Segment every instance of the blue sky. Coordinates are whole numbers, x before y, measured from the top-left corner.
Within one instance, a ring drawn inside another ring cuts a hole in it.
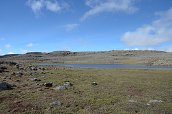
[[[47,52],[59,50],[80,51],[91,51],[114,50],[139,49],[144,50],[149,49],[155,50],[172,51],[172,0],[0,0],[0,55],[6,54],[17,53],[24,53],[32,51],[36,51]]]

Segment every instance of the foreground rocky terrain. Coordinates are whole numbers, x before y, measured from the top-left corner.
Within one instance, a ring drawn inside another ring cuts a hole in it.
[[[172,70],[160,70],[118,69],[79,69],[56,67],[41,67],[33,64],[27,63],[22,62],[29,59],[27,57],[25,60],[18,62],[10,61],[0,61],[0,114],[132,114],[147,114],[172,114],[172,101],[171,97],[172,91]],[[14,57],[16,61],[18,57]]]
[[[1,55],[0,60],[6,61],[11,60],[22,63],[56,63],[75,64],[119,64],[134,64],[153,65],[172,65],[172,53],[168,52],[158,51],[150,51],[144,50],[146,51],[141,50],[135,51],[137,50],[118,51],[120,50],[113,50],[111,51],[90,52],[78,52],[62,51],[58,51],[47,53],[37,52],[33,52],[21,55],[16,54],[12,55],[8,55],[2,56]]]

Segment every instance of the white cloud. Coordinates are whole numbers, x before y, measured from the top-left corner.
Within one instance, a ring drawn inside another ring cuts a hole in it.
[[[120,12],[133,13],[137,11],[139,9],[134,6],[134,5],[136,1],[137,0],[86,0],[86,5],[90,7],[91,9],[84,14],[81,18],[81,20],[84,20],[91,16],[101,13],[106,12]]]
[[[6,48],[11,48],[11,45],[10,44],[6,44],[5,47]]]
[[[6,54],[16,54],[13,52],[9,52]]]
[[[53,12],[57,12],[61,10],[61,7],[57,2],[56,0],[54,3],[49,1],[47,1],[46,0],[45,5],[48,11],[49,10]]]
[[[160,17],[156,20],[151,23],[152,24],[143,25],[143,26],[138,28],[134,31],[130,32],[127,32],[123,35],[122,40],[123,41],[128,45],[131,46],[152,46],[160,44],[165,42],[170,41],[172,40],[172,8],[170,8],[170,9],[164,12],[160,12],[158,13]]]
[[[40,12],[43,7],[44,7],[44,3],[43,0],[28,0],[27,3],[28,7],[29,5],[35,14],[36,13]]]
[[[32,51],[24,49],[19,51],[23,54],[30,52],[32,52]]]
[[[25,46],[27,47],[33,47],[35,45],[32,43],[30,43]]]
[[[39,14],[43,9],[45,9],[49,11],[57,13],[58,12],[64,9],[68,8],[69,5],[67,3],[63,2],[60,3],[56,0],[28,0],[27,3],[27,4],[32,10],[35,14]]]
[[[63,27],[68,31],[71,31],[75,29],[80,25],[75,23],[73,24],[68,24]]]

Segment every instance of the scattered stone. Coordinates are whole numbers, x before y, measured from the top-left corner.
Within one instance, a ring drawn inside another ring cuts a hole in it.
[[[150,104],[148,103],[145,105],[150,106]]]
[[[23,74],[22,72],[17,72],[16,75],[20,77],[24,75]]]
[[[12,87],[17,87],[14,85],[12,85],[8,83],[4,82],[0,82],[0,90],[9,90],[14,88]]]
[[[22,67],[20,68],[18,69],[20,70],[24,70],[24,68]]]
[[[31,72],[30,74],[31,76],[39,74],[38,72]]]
[[[44,86],[48,87],[52,87],[53,85],[53,83],[51,82],[49,83],[44,83]]]
[[[151,106],[149,105],[159,103],[164,102],[161,100],[150,100],[147,104],[147,106]]]
[[[39,67],[39,69],[44,71],[45,70],[47,69],[43,67]]]
[[[68,81],[66,82],[65,82],[63,86],[58,86],[53,89],[56,90],[63,90],[67,89],[72,86],[74,85],[72,84]]]
[[[73,86],[73,84],[68,81],[64,83],[64,86],[67,88]]]
[[[16,73],[14,72],[12,72],[11,75],[16,75]]]
[[[99,85],[95,82],[93,82],[92,85],[95,85],[93,86]]]
[[[29,69],[33,71],[37,71],[38,69],[38,68],[33,66],[29,66]]]
[[[40,78],[45,78],[47,76],[43,76]]]
[[[43,91],[43,89],[42,88],[38,88],[37,91]]]
[[[58,101],[55,101],[51,103],[50,104],[51,107],[57,107],[61,106],[61,102],[57,100]]]
[[[58,86],[53,89],[55,90],[63,90],[68,89],[64,86]]]
[[[36,78],[32,78],[29,80],[34,81],[42,81],[40,79]]]

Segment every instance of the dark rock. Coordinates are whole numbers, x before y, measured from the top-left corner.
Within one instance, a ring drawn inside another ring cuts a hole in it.
[[[16,68],[19,69],[20,67],[20,65],[18,64],[16,64]]]
[[[1,70],[0,68],[0,73],[3,73],[4,71],[5,70]]]
[[[24,68],[22,67],[20,67],[19,70],[24,70]]]
[[[8,68],[4,66],[0,66],[0,73],[7,72],[8,72],[7,69]]]
[[[36,71],[39,70],[37,69],[39,68],[33,66],[28,68],[31,70]]]
[[[16,80],[16,82],[22,82],[20,80]]]
[[[6,70],[8,68],[4,66],[1,66],[0,69],[2,70]]]
[[[95,82],[93,82],[92,85],[95,85],[93,86],[99,85]]]
[[[43,70],[47,70],[43,67],[40,67],[39,69],[45,71]]]
[[[13,85],[12,85],[5,82],[0,82],[0,90],[7,90],[14,89],[12,88],[17,86]]]
[[[41,74],[47,74],[45,72],[41,72]]]
[[[9,62],[7,63],[11,66],[14,66],[18,64],[15,62]]]
[[[44,83],[44,86],[48,87],[52,87],[53,85],[53,83],[51,82],[49,83]]]
[[[11,75],[16,75],[16,73],[14,72],[12,72]]]

